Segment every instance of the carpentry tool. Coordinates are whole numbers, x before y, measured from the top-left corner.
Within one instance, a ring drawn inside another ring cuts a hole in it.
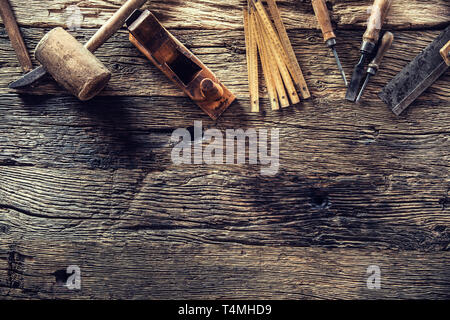
[[[276,4],[275,0],[267,0],[270,15],[260,0],[247,0],[247,6],[244,10],[244,28],[246,41],[248,76],[249,74],[249,83],[252,112],[259,112],[258,52],[261,61],[262,69],[272,110],[279,110],[281,105],[283,108],[300,103],[300,96],[297,91],[298,89],[304,98],[309,98],[310,94],[307,85],[290,41],[279,10]]]
[[[163,26],[149,10],[141,11],[136,9],[126,22],[130,35],[130,41],[157,67],[182,90],[204,111],[215,121],[232,103],[236,98],[217,78],[203,63],[167,30]]]
[[[83,101],[88,100],[100,92],[107,84],[111,75],[105,74],[103,69],[107,69],[94,57],[93,53],[103,44],[116,32],[122,27],[125,21],[131,14],[135,10],[141,7],[147,0],[128,0],[94,35],[83,48],[75,44],[74,38],[61,28],[57,28],[49,32],[41,41],[36,50],[36,58],[40,61],[42,65],[25,75],[20,79],[12,83],[9,87],[13,89],[19,88],[30,85],[44,76],[48,72],[54,77],[57,82],[61,84],[69,91]]]
[[[305,99],[310,97],[309,91],[294,53],[290,42],[283,24],[281,20],[281,16],[277,7],[272,3],[272,10],[274,14],[272,17],[274,21],[277,21],[279,31],[276,30],[266,10],[263,5],[261,0],[251,0],[252,3],[256,10],[262,29],[260,32],[266,37],[266,44],[272,52],[279,69],[282,78],[286,86],[287,92],[293,105],[301,102],[296,90],[293,86],[292,79],[293,78]],[[291,51],[291,54],[287,53]]]
[[[390,108],[398,116],[429,87],[446,72],[450,65],[450,25],[445,30],[396,76],[389,82],[381,92],[379,96]]]
[[[286,107],[290,105],[287,95],[289,97],[292,104],[297,104],[301,102],[291,77],[292,73],[290,74],[287,64],[290,63],[287,55],[273,26],[270,21],[265,9],[261,6],[262,10],[257,10],[258,14],[255,15],[257,28],[257,32],[261,35],[267,49],[269,57],[261,57],[261,60],[266,59],[273,62],[278,66],[278,70],[282,80],[279,85],[281,86],[283,83],[286,88],[287,96],[284,89],[280,99],[282,107]],[[284,99],[287,103],[282,103]]]
[[[371,10],[371,15],[369,19],[367,29],[363,37],[363,42],[360,50],[361,52],[361,57],[353,72],[352,78],[346,94],[346,99],[350,101],[354,102],[357,97],[364,74],[366,61],[373,52],[379,39],[381,29],[393,1],[394,0],[375,0]]]
[[[259,84],[258,80],[259,76],[258,67],[258,52],[257,45],[256,32],[252,17],[254,16],[254,8],[248,5],[248,8],[244,8],[244,27],[246,46],[247,65],[251,107],[252,112],[260,112],[259,97]]]
[[[0,15],[4,24],[12,45],[16,53],[18,59],[23,71],[26,73],[33,69],[32,62],[29,55],[20,32],[18,25],[16,21],[10,4],[8,0],[0,0]]]
[[[359,94],[356,100],[358,104],[371,78],[376,75],[379,69],[382,60],[385,55],[392,45],[394,39],[394,35],[390,32],[386,32],[383,37],[376,56],[372,62],[368,66],[366,78]]]
[[[267,0],[268,7],[276,28],[278,32],[279,38],[286,53],[288,57],[288,67],[291,72],[292,77],[300,92],[303,98],[306,99],[310,98],[310,93],[301,69],[297,58],[292,46],[291,42],[289,38],[280,13],[275,0]]]
[[[341,74],[344,81],[346,88],[348,84],[345,73],[335,47],[337,43],[336,40],[336,36],[333,30],[329,13],[325,0],[312,0],[312,5],[316,16],[323,34],[324,40],[326,44],[331,50],[333,53],[339,70]]]
[[[268,41],[264,35],[265,31],[261,23],[256,14],[252,14],[252,22],[256,31],[257,42],[258,50],[259,50],[265,79],[272,110],[280,110],[280,103],[283,108],[290,106],[289,100],[287,96],[282,78],[277,64],[273,63],[275,59],[273,56],[272,48],[268,45]]]

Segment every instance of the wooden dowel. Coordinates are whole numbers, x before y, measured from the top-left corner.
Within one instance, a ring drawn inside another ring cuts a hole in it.
[[[12,45],[16,53],[18,59],[23,71],[26,73],[33,69],[32,62],[24,42],[17,23],[13,13],[12,9],[8,0],[0,0],[0,15],[4,24]]]

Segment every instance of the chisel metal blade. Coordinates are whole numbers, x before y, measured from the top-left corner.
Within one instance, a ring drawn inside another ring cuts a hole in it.
[[[442,75],[443,75],[448,68],[439,51],[450,39],[450,26],[448,26],[439,36],[396,76],[384,87],[379,96],[391,109],[397,115],[399,115]]]
[[[367,74],[366,78],[361,89],[357,98],[356,99],[356,103],[359,103],[360,100],[370,80],[371,76],[371,74]]]
[[[19,79],[11,83],[9,86],[10,89],[16,89],[20,88],[25,87],[44,77],[47,73],[43,66],[41,66],[37,68],[26,74]]]
[[[348,87],[348,83],[345,72],[343,69],[342,65],[337,52],[335,48],[331,48],[331,49],[333,53],[339,70],[344,81],[346,87]]]
[[[360,86],[363,79],[366,74],[365,71],[365,67],[366,55],[362,54],[359,62],[356,66],[353,72],[352,78],[349,86],[348,87],[346,95],[346,100],[354,102],[356,99],[359,92]]]

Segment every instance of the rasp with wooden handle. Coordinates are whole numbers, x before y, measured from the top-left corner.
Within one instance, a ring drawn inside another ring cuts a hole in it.
[[[373,5],[371,8],[371,14],[368,23],[367,29],[363,37],[363,42],[360,50],[361,52],[361,57],[353,72],[352,78],[346,94],[346,99],[353,102],[356,100],[362,80],[365,74],[365,64],[367,60],[373,52],[379,39],[381,30],[386,17],[394,0],[375,0]]]
[[[123,26],[127,18],[137,9],[138,9],[145,4],[147,0],[128,0],[96,33],[85,45],[85,46],[89,51],[94,52],[100,47],[115,33]],[[15,89],[30,85],[45,76],[47,73],[43,66],[41,66],[28,73],[18,80],[10,84],[8,88]]]

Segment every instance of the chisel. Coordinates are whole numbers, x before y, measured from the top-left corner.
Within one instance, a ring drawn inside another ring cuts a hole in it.
[[[392,45],[394,39],[394,35],[390,32],[386,32],[382,39],[381,44],[379,48],[376,56],[372,62],[368,66],[366,78],[359,94],[356,100],[358,104],[371,78],[376,75],[379,69],[382,60],[385,55]]]
[[[312,0],[312,5],[316,16],[323,34],[324,40],[326,44],[331,50],[333,53],[337,63],[337,65],[344,81],[346,88],[348,85],[347,79],[335,47],[337,43],[336,40],[336,36],[333,30],[329,13],[325,0]]]
[[[361,52],[361,57],[353,72],[352,78],[346,94],[346,99],[350,101],[354,102],[357,97],[360,87],[360,85],[365,73],[365,66],[366,60],[370,57],[374,50],[379,39],[381,29],[393,1],[394,0],[375,0],[371,10],[371,15],[369,19],[367,29],[363,37],[363,42],[360,50]]]

